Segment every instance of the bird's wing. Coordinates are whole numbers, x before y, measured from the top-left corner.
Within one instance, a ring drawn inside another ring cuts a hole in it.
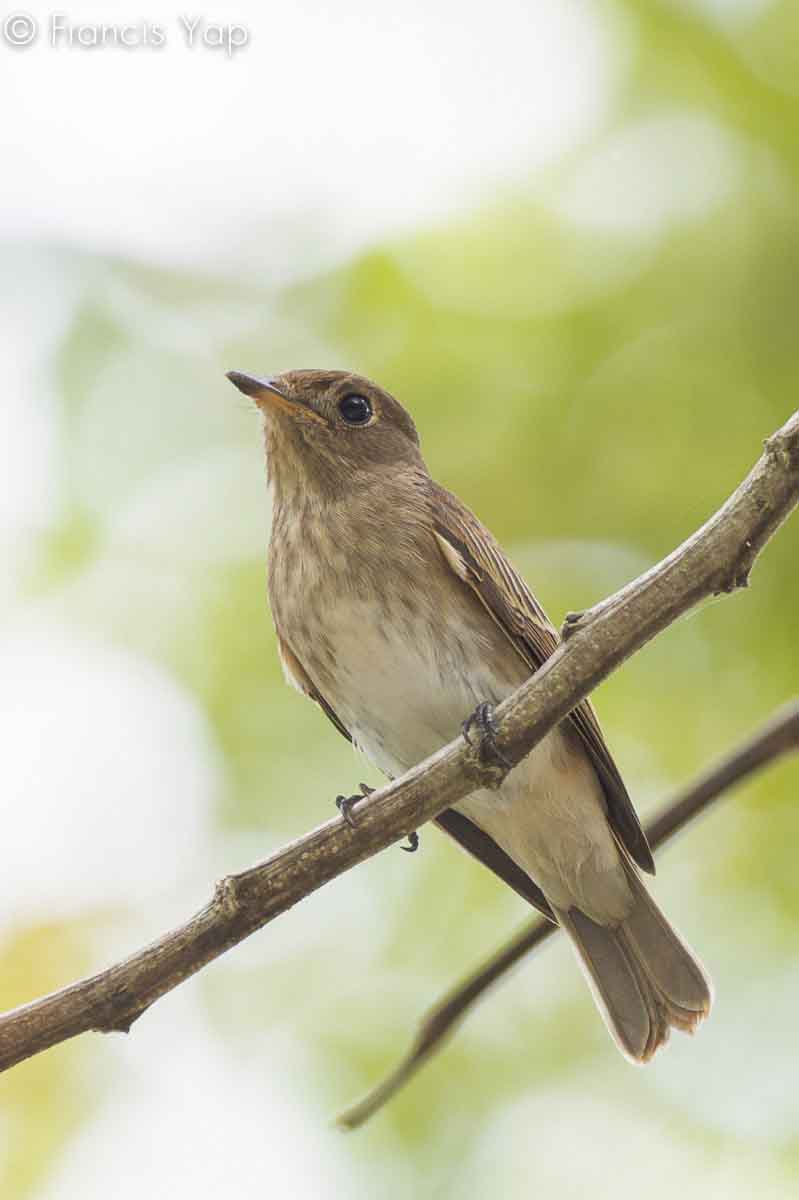
[[[331,706],[315,686],[302,665],[287,642],[278,633],[278,651],[285,678],[296,689],[317,703],[336,728],[348,741],[352,742],[352,736]]]
[[[435,821],[450,837],[544,915],[555,923],[556,918],[544,894],[523,870],[498,845],[493,839],[465,816],[456,810],[450,808],[439,814]]]
[[[455,496],[434,484],[432,503],[435,536],[445,561],[456,576],[471,588],[533,674],[550,657],[560,642],[559,635],[521,577],[508,561],[498,543],[470,511]],[[568,719],[579,735],[603,786],[611,826],[635,862],[646,872],[654,874],[654,861],[645,835],[623,782],[606,744],[591,702],[586,699],[575,708]]]
[[[509,886],[551,920],[556,919],[543,893],[502,849],[486,834],[464,816],[452,809],[447,809],[435,818],[436,823],[467,851]],[[278,633],[278,650],[285,677],[291,685],[318,704],[335,727],[348,741],[353,742],[352,736],[333,708],[315,686],[289,644]]]

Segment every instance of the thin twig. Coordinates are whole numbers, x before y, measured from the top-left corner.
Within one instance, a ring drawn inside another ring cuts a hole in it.
[[[424,1015],[409,1051],[395,1069],[360,1101],[339,1116],[336,1121],[342,1128],[353,1129],[361,1126],[401,1090],[411,1079],[444,1045],[479,999],[518,962],[558,932],[559,927],[545,918],[538,918],[527,924],[523,930],[452,989]],[[647,827],[648,839],[653,850],[660,848],[715,801],[749,776],[786,754],[799,751],[799,702],[799,698],[781,708],[760,730],[676,796]]]
[[[355,829],[338,816],[298,839],[261,864],[221,880],[211,901],[186,923],[109,969],[0,1016],[0,1071],[85,1031],[125,1031],[157,1000],[201,968],[332,879],[405,836],[477,788],[497,785],[497,769],[488,770],[461,737],[354,807]],[[576,631],[529,681],[497,708],[497,742],[503,759],[514,766],[617,666],[685,612],[707,597],[745,586],[754,559],[799,501],[799,412],[767,440],[764,452],[744,481],[710,520],[665,560],[583,617]]]

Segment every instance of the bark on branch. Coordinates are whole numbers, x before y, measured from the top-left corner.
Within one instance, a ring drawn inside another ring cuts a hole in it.
[[[355,830],[338,816],[290,844],[264,862],[221,880],[211,901],[183,925],[106,970],[0,1016],[0,1071],[85,1031],[126,1031],[155,1001],[198,970],[335,877],[402,838],[480,786],[496,786],[501,771],[480,761],[476,753],[460,737],[396,781],[354,807]],[[515,765],[602,680],[664,628],[705,598],[745,586],[756,556],[799,501],[799,416],[799,412],[767,440],[763,454],[740,486],[709,521],[663,561],[606,600],[570,622],[570,636],[540,670],[497,709],[498,744],[504,758]]]

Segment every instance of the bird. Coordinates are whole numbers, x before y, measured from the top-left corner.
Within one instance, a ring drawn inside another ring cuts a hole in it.
[[[268,560],[268,593],[286,682],[314,701],[341,734],[390,780],[398,777],[463,732],[468,739],[475,724],[491,749],[494,707],[537,671],[559,645],[559,635],[526,583],[487,528],[458,498],[436,482],[426,467],[413,417],[392,394],[363,376],[349,371],[307,369],[262,378],[231,370],[226,376],[263,414],[268,487],[273,501]],[[437,825],[510,887],[564,930],[608,1029],[626,1059],[645,1064],[668,1039],[671,1028],[692,1033],[711,1010],[712,986],[703,965],[659,909],[642,876],[655,873],[651,850],[589,700],[585,699],[506,775],[498,788],[480,787],[437,817]]]

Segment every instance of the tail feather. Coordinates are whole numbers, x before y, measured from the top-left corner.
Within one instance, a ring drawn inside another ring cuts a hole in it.
[[[623,1053],[634,1062],[647,1062],[668,1039],[671,1026],[691,1034],[710,1010],[713,997],[709,980],[693,953],[672,928],[646,890],[635,869],[630,867],[630,884],[634,899],[632,911],[623,922],[614,926],[600,925],[578,909],[557,910],[557,916],[570,938],[607,1025]]]
[[[658,990],[677,1008],[700,1013],[694,1024],[709,1012],[712,1001],[712,995],[708,977],[693,952],[670,924],[647,891],[633,867],[629,873],[629,882],[635,898],[634,908],[624,924],[624,930],[638,957],[644,961]]]

